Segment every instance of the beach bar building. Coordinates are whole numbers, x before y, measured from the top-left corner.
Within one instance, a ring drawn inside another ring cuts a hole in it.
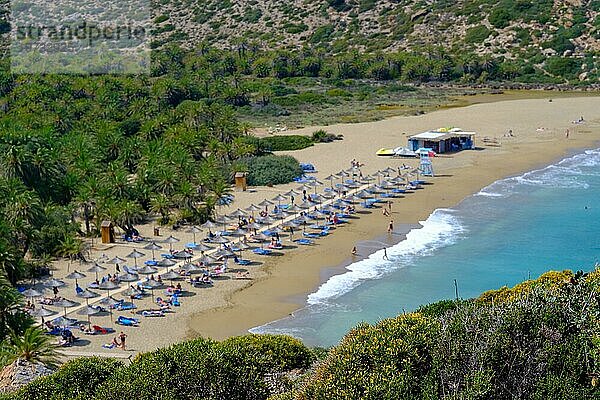
[[[429,148],[438,153],[455,152],[468,149],[474,149],[475,147],[474,142],[475,132],[465,132],[458,128],[442,128],[435,130],[426,132],[415,135],[408,138],[408,148],[413,151],[415,151],[421,148]]]

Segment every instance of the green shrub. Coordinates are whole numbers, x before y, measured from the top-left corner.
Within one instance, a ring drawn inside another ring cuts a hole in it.
[[[433,344],[439,330],[439,324],[416,314],[412,314],[385,320],[374,326],[364,324],[354,329],[347,334],[339,345],[331,350],[328,356],[317,369],[313,379],[308,382],[300,398],[319,399],[381,399],[392,398],[401,399],[422,398],[419,388],[431,368]]]
[[[54,374],[36,380],[18,391],[14,397],[15,400],[35,400],[39,399],[52,400],[83,400],[90,399],[93,395],[98,386],[104,382],[123,367],[123,363],[113,359],[94,357],[89,358],[82,358],[67,362]]]
[[[326,131],[321,129],[314,132],[313,132],[311,137],[313,142],[318,143],[327,143],[331,142],[335,140],[339,140],[343,137],[341,135],[339,136],[332,134],[331,134]]]
[[[284,156],[266,155],[268,156],[254,157],[242,161],[247,165],[248,171],[248,184],[256,186],[282,184],[292,182],[294,178],[302,175],[302,170],[297,160],[290,156]]]
[[[502,7],[498,7],[493,10],[489,15],[488,19],[491,24],[496,28],[500,29],[504,28],[508,26],[512,19],[511,13]]]
[[[273,136],[265,137],[260,139],[261,144],[261,148],[270,151],[290,151],[303,149],[312,146],[313,144],[312,140],[309,137],[300,135],[282,135],[278,136]]]
[[[578,67],[577,62],[571,58],[555,56],[548,59],[546,63],[546,70],[551,74],[558,76],[568,76],[573,74],[577,71]]]
[[[464,39],[466,43],[481,43],[488,38],[491,32],[488,28],[483,25],[470,28],[466,31],[465,39]]]

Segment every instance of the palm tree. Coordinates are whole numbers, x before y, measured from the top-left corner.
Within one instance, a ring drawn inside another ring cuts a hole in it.
[[[68,270],[70,270],[71,262],[83,253],[84,249],[84,243],[79,239],[75,238],[71,236],[66,236],[62,242],[60,243],[59,254],[60,255],[69,259]]]
[[[55,345],[51,343],[51,337],[45,334],[43,330],[37,327],[28,327],[21,336],[12,331],[9,338],[5,341],[0,352],[0,358],[4,364],[8,364],[18,359],[25,360],[31,362],[39,362],[51,366],[56,365],[58,356]]]
[[[160,193],[155,196],[151,198],[151,211],[161,215],[161,224],[166,224],[169,222],[169,218],[171,209],[171,203],[168,197],[164,193]]]

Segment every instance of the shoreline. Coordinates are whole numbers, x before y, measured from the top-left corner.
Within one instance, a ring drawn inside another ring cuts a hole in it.
[[[232,293],[227,300],[229,304],[225,307],[195,314],[189,324],[191,331],[195,334],[221,339],[234,335],[247,333],[248,330],[282,318],[305,306],[307,295],[313,293],[325,280],[315,278],[322,277],[323,271],[343,271],[349,262],[346,251],[351,247],[339,245],[342,240],[331,237],[323,241],[322,245],[332,250],[328,257],[321,258],[318,262],[313,258],[306,259],[301,255],[294,253],[285,256],[286,258],[268,278],[257,281],[250,288]],[[537,146],[536,141],[519,144],[519,153],[530,154],[526,159],[517,160],[508,167],[504,158],[497,155],[486,167],[486,173],[474,174],[471,166],[453,167],[443,168],[442,174],[432,180],[433,184],[422,190],[422,194],[430,198],[441,191],[446,193],[434,202],[429,199],[424,200],[431,205],[416,211],[411,220],[397,210],[407,199],[397,200],[394,205],[394,216],[406,224],[415,224],[425,219],[437,209],[455,206],[494,182],[548,166],[569,156],[587,149],[600,147],[600,133],[596,130],[594,135],[576,140],[560,142],[549,151],[543,153],[529,152]],[[314,276],[300,288],[296,285],[288,285],[293,275],[288,270],[299,264],[301,259],[316,262],[307,273]],[[360,226],[357,231],[364,225],[368,232],[361,240],[372,240],[380,236],[383,229],[374,227],[374,218],[368,216],[355,223]],[[471,184],[463,186],[463,190],[450,192],[445,190],[453,183],[453,176],[465,174],[472,178]],[[272,289],[281,286],[288,286],[288,295]],[[198,321],[211,321],[209,326]],[[255,304],[253,309],[247,308],[250,303]],[[342,254],[334,253],[338,248]],[[454,155],[459,157],[464,152]]]
[[[435,178],[426,180],[433,183],[394,201],[392,213],[396,228],[416,226],[436,209],[452,207],[496,181],[548,165],[580,149],[600,146],[600,97],[579,97],[555,98],[552,103],[545,99],[509,100],[437,111],[420,116],[398,117],[368,123],[330,125],[325,128],[332,133],[344,133],[344,140],[330,144],[321,144],[298,151],[281,153],[293,155],[301,162],[314,162],[319,169],[318,180],[345,168],[352,157],[366,164],[365,175],[389,166],[399,166],[406,163],[414,167],[419,160],[382,158],[374,155],[379,148],[405,143],[406,137],[402,132],[414,133],[439,126],[457,126],[478,131],[477,150],[444,155],[434,158]],[[126,328],[133,352],[145,352],[198,336],[211,337],[218,340],[245,333],[251,328],[286,317],[306,304],[307,295],[314,292],[331,276],[343,273],[352,260],[349,252],[355,244],[384,239],[389,218],[382,215],[380,208],[376,208],[368,215],[364,215],[326,237],[317,240],[317,245],[293,248],[281,257],[252,257],[263,265],[247,268],[251,275],[249,280],[236,279],[230,274],[219,279],[212,288],[202,288],[182,299],[183,304],[176,312],[159,319],[144,319],[139,328]],[[228,213],[296,188],[298,183],[273,187],[255,187],[246,192],[236,192],[233,206],[219,208],[219,214]],[[111,338],[91,336],[83,346],[72,349],[113,355],[99,346]],[[161,227],[161,236],[177,235],[183,243],[191,240],[190,234]],[[501,137],[501,146],[491,146],[481,140],[485,137]],[[105,250],[123,257],[132,249],[124,247]],[[581,114],[589,120],[585,125],[575,126],[569,123]],[[143,236],[152,237],[152,223],[139,227]],[[508,124],[514,130],[517,137],[502,138]],[[285,132],[288,134],[305,133],[317,127]],[[100,325],[110,323],[108,317],[94,319]],[[566,127],[573,131],[568,140],[563,137]],[[538,126],[546,126],[544,132],[535,132]],[[66,261],[57,267],[67,271]],[[106,249],[95,247],[96,254]],[[393,240],[398,243],[405,234]]]

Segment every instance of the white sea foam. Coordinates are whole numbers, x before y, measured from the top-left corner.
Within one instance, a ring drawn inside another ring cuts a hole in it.
[[[502,198],[507,197],[519,190],[520,185],[527,186],[550,187],[572,189],[578,188],[588,189],[590,185],[580,179],[584,176],[600,176],[600,169],[594,167],[600,166],[600,149],[594,150],[588,150],[583,153],[564,159],[557,163],[538,170],[527,172],[521,175],[500,180],[495,182],[479,191],[475,196],[494,197]]]
[[[367,258],[346,267],[347,272],[332,277],[319,288],[316,292],[309,295],[307,301],[309,305],[323,304],[350,291],[366,280],[378,279],[396,269],[407,265],[416,257],[431,253],[434,249],[451,244],[456,241],[458,234],[464,230],[457,218],[452,215],[450,210],[438,209],[425,221],[421,222],[422,227],[409,232],[405,240],[387,249],[389,261],[383,260],[384,250],[380,250],[372,254]]]

